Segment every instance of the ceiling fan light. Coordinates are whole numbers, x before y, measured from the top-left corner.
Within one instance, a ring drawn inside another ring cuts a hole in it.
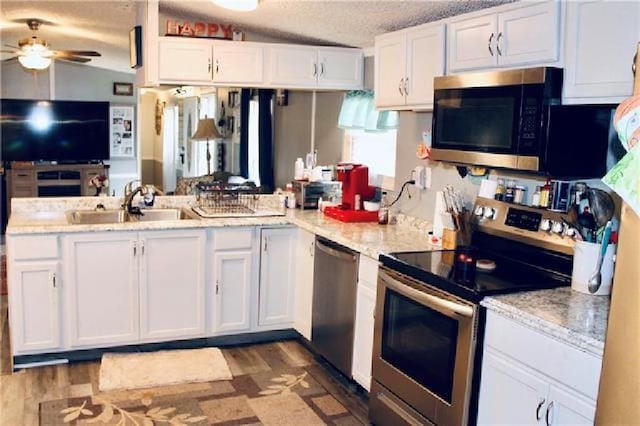
[[[27,55],[22,55],[18,57],[19,63],[24,67],[28,69],[41,70],[45,69],[50,66],[51,62],[51,58],[47,57],[43,57],[39,55],[35,54],[29,54]]]
[[[213,0],[213,3],[221,7],[232,10],[239,11],[251,11],[256,9],[260,0]]]

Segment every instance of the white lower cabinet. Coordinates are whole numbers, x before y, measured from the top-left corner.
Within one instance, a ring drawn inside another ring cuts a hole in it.
[[[372,360],[374,325],[374,315],[376,299],[376,283],[379,263],[375,260],[364,255],[360,254],[358,277],[357,296],[355,322],[352,373],[353,379],[368,391],[370,389]]]
[[[258,327],[278,328],[289,327],[293,324],[294,316],[294,266],[293,261],[295,257],[294,250],[296,229],[291,227],[282,227],[278,228],[261,228],[261,241],[259,291]]]
[[[294,328],[305,338],[310,341],[311,337],[313,292],[315,241],[315,234],[299,227],[296,232],[295,249],[295,297]]]
[[[154,341],[168,339],[202,337],[205,332],[205,306],[204,302],[205,278],[204,257],[206,237],[204,231],[196,230],[180,231],[154,231],[140,233],[140,336],[143,341]]]
[[[9,294],[11,334],[11,345],[14,353],[28,353],[34,351],[53,351],[61,347],[60,321],[60,308],[59,304],[60,296],[59,261],[35,261],[14,263],[10,269],[9,282],[12,283],[9,290]]]
[[[478,424],[484,425],[503,424],[558,424],[591,425],[594,421],[599,378],[601,367],[601,359],[578,350],[490,311],[487,316],[485,343],[482,366],[478,414]]]
[[[68,236],[65,259],[67,283],[67,320],[70,348],[109,346],[198,336],[204,332],[204,265],[201,258],[204,248],[204,230],[182,230],[176,231],[121,232],[81,234]]]

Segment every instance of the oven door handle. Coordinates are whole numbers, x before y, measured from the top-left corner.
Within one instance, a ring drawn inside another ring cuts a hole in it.
[[[414,288],[404,284],[388,275],[383,271],[379,271],[379,277],[386,283],[388,287],[401,294],[407,297],[417,301],[427,306],[436,308],[441,311],[450,315],[457,314],[469,318],[473,317],[474,311],[473,307],[464,305],[451,301],[414,289]]]

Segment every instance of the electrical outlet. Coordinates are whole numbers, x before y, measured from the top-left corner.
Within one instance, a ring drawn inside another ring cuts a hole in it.
[[[424,188],[429,189],[431,188],[432,182],[432,171],[431,167],[424,167],[424,178],[425,176],[424,183]]]
[[[423,189],[424,187],[425,175],[425,168],[422,166],[416,166],[413,170],[413,178],[415,187],[419,189]]]

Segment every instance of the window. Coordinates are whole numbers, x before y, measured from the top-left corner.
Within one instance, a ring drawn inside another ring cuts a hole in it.
[[[390,190],[394,190],[395,176],[396,150],[397,130],[393,129],[373,132],[369,132],[361,129],[346,129],[343,147],[343,161],[357,163],[368,166],[369,170],[369,180],[370,184]]]

